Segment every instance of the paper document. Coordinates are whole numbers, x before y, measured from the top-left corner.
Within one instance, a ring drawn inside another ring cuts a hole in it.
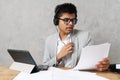
[[[24,72],[20,72],[13,80],[29,80],[29,78],[30,74]]]
[[[80,60],[79,59],[77,66],[73,69],[80,70],[85,70],[96,69],[96,64],[100,63],[98,62],[100,61],[107,57],[108,57],[110,46],[110,44],[108,43],[103,43],[105,44],[95,45],[88,46],[84,48],[83,48],[81,53]]]
[[[17,75],[13,80],[53,80],[52,77],[52,72],[50,71],[41,71],[39,72],[30,74],[22,72]]]
[[[11,66],[10,65],[10,69],[11,69],[23,72],[27,73],[31,73],[31,72],[33,69],[35,65],[22,63],[18,62],[13,62]]]
[[[63,70],[54,68],[50,68],[50,71],[52,71],[52,80],[109,80],[103,77],[98,76],[94,73],[84,71],[80,71],[68,70]]]
[[[94,73],[81,71],[66,70],[64,70],[60,69],[52,67],[53,68],[50,68],[46,71],[42,71],[35,73],[30,74],[22,72],[17,75],[13,80],[109,80],[103,77],[98,76]]]

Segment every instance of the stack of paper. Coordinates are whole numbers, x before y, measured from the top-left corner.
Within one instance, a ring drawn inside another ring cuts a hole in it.
[[[52,68],[54,67],[50,68],[50,70],[46,71],[41,71],[37,73],[30,74],[22,72],[16,76],[13,80],[108,80],[108,79],[98,76],[94,73],[79,71],[67,70],[63,70],[56,68]]]

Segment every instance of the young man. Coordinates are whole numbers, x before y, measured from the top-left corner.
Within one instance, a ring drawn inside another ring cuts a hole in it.
[[[53,23],[54,21],[54,24],[58,27],[58,31],[57,33],[52,35],[47,38],[45,46],[44,59],[43,61],[45,65],[54,66],[60,66],[65,67],[72,68],[76,66],[78,61],[80,57],[81,52],[81,48],[92,44],[92,40],[91,40],[89,32],[85,31],[79,30],[74,29],[75,24],[76,24],[78,19],[77,18],[77,12],[76,8],[73,4],[69,3],[65,3],[63,4],[57,5],[55,9],[55,13]],[[96,64],[97,69],[103,71],[103,70],[107,70],[109,66],[109,59],[107,58],[105,58],[101,61],[97,63],[99,64]]]

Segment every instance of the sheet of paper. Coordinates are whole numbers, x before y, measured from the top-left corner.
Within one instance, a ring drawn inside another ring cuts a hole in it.
[[[85,70],[96,69],[96,64],[98,64],[98,62],[102,60],[107,57],[108,57],[110,46],[110,44],[108,43],[103,43],[105,44],[95,45],[88,46],[84,48],[83,48],[81,53],[80,60],[79,59],[77,66],[73,69],[77,70],[75,69],[80,70]]]
[[[24,72],[20,72],[13,80],[31,80],[29,78],[30,74]]]
[[[116,64],[116,69],[120,69],[120,64]]]
[[[31,74],[31,80],[53,80],[52,76],[53,77],[52,71],[39,71],[41,72]]]
[[[56,74],[55,72],[52,80],[109,80],[109,79],[95,75],[88,74],[76,73],[67,73],[61,72],[63,73],[58,73]]]
[[[52,77],[52,72],[50,71],[41,71],[39,72],[30,74],[22,72],[17,75],[13,80],[53,80]]]
[[[49,67],[49,69],[47,70],[54,72],[55,71],[56,72],[60,72],[58,71],[63,72],[61,71],[66,72],[70,73],[69,72],[69,71],[72,72],[76,72],[88,74],[94,74],[95,75],[97,73],[93,73],[85,71],[81,71],[75,70],[77,71],[70,69],[66,70],[54,67]]]
[[[63,70],[56,68],[52,68],[54,67],[51,68],[47,71],[42,71],[35,73],[30,74],[22,72],[17,75],[13,80],[109,80],[107,79],[96,75],[96,74],[89,72],[79,71],[67,70]]]
[[[33,69],[35,65],[28,64],[17,62],[13,62],[11,66],[10,65],[10,69],[11,69],[23,72],[30,73],[31,73],[31,72]]]
[[[52,80],[108,80],[108,79],[98,76],[94,73],[82,71],[78,71],[68,70],[63,70],[54,68],[50,68],[50,71],[52,71]],[[86,78],[86,76],[87,76],[87,77]]]

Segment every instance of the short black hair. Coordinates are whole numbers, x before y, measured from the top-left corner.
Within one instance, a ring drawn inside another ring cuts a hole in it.
[[[55,11],[54,20],[53,20],[55,25],[58,25],[58,19],[61,15],[62,16],[63,13],[68,13],[73,14],[74,12],[76,19],[77,17],[77,10],[75,5],[71,3],[62,3],[64,4],[60,4],[56,6]]]

